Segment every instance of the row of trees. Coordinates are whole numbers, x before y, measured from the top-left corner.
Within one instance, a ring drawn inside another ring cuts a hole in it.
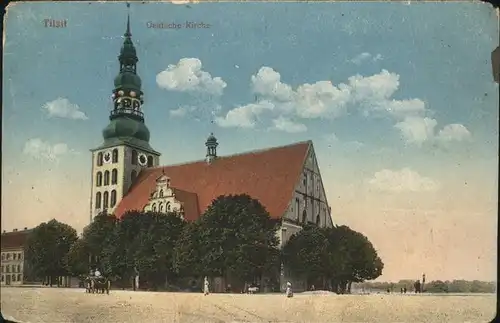
[[[475,280],[471,281],[463,280],[444,281],[436,280],[425,283],[424,291],[430,293],[496,293],[496,284],[493,282],[488,282]],[[407,287],[409,291],[413,290],[413,286],[416,280],[401,280],[397,283],[385,282],[364,282],[355,285],[355,288],[376,291],[383,291],[390,290],[395,292],[399,292],[401,288]]]
[[[292,236],[284,248],[280,248],[277,233],[282,221],[273,219],[260,203],[246,195],[231,195],[218,197],[200,218],[188,223],[175,213],[162,214],[149,212],[130,211],[119,220],[105,213],[98,215],[90,225],[85,228],[81,237],[77,237],[76,231],[68,225],[52,220],[35,228],[28,239],[26,258],[32,270],[38,277],[73,276],[87,275],[90,268],[97,268],[117,283],[127,285],[131,277],[140,274],[141,285],[153,289],[162,288],[166,285],[182,285],[186,279],[206,276],[213,277],[223,277],[235,288],[247,282],[262,281],[262,277],[268,277],[275,287],[279,289],[279,278],[282,262],[294,277],[307,280],[309,284],[324,287],[330,286],[340,292],[348,292],[350,283],[376,278],[381,274],[383,265],[372,245],[365,236],[344,226],[336,228],[319,228],[315,226],[307,226],[297,234]]]

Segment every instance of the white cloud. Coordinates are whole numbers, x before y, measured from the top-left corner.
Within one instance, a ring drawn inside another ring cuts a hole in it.
[[[400,86],[400,75],[383,69],[380,73],[369,76],[355,75],[348,78],[347,82],[335,85],[329,80],[318,81],[312,84],[306,83],[299,85],[294,89],[291,85],[282,82],[281,74],[270,67],[263,66],[251,78],[251,88],[257,96],[255,103],[237,107],[227,112],[225,116],[217,116],[216,121],[219,126],[226,127],[234,127],[255,128],[260,121],[264,121],[263,114],[267,110],[274,129],[285,131],[306,131],[307,127],[296,119],[332,119],[340,117],[346,114],[349,108],[359,108],[368,116],[374,112],[383,113],[392,117],[395,123],[394,127],[399,130],[408,143],[420,145],[425,142],[439,138],[443,141],[464,140],[468,136],[466,127],[460,128],[456,125],[446,126],[436,137],[435,130],[438,121],[430,117],[424,101],[417,98],[403,99],[399,100],[392,98]],[[378,60],[383,58],[380,54],[373,56],[368,53],[363,53],[361,57]],[[296,120],[297,127],[289,127],[291,120]]]
[[[308,119],[323,118],[330,119],[337,118],[345,114],[349,106],[358,105],[370,110],[383,111],[399,117],[406,115],[417,114],[426,109],[424,103],[418,99],[397,101],[399,100],[389,100],[399,87],[399,75],[383,70],[377,74],[366,77],[359,75],[355,75],[349,78],[347,83],[340,83],[336,86],[329,80],[318,81],[312,84],[307,83],[299,85],[296,89],[282,81],[280,73],[269,67],[263,66],[256,74],[251,77],[251,85],[253,92],[259,96],[257,106],[263,102],[271,102],[275,109],[266,109],[275,112],[275,118],[281,116],[291,119],[297,118]],[[246,122],[220,122],[225,126],[239,126],[244,125],[254,127],[256,123],[256,115],[252,115],[253,111],[261,114],[262,110],[244,109],[237,107],[227,113],[225,118],[219,117],[219,120],[245,116]]]
[[[399,80],[400,76],[395,73],[391,73],[384,69],[379,73],[371,76],[365,77],[361,75],[355,75],[348,78],[349,86],[352,90],[353,96],[353,101],[363,103],[367,102],[372,103],[379,104],[383,103],[393,95],[398,89],[400,84]]]
[[[407,117],[402,121],[396,124],[394,127],[399,129],[402,135],[406,140],[407,142],[412,143],[419,145],[428,140],[433,138],[434,134],[434,129],[438,123],[435,119],[418,117]]]
[[[27,155],[31,156],[37,159],[41,159],[56,160],[61,156],[62,156],[72,152],[65,143],[58,143],[52,144],[43,140],[39,138],[30,139],[25,143],[23,153]]]
[[[71,103],[68,99],[60,97],[52,101],[45,103],[42,107],[42,109],[47,111],[49,116],[53,117],[57,117],[70,119],[74,119],[87,120],[88,118],[86,114],[80,110],[79,105]]]
[[[206,93],[217,96],[222,95],[224,89],[228,85],[219,77],[212,77],[210,73],[202,70],[202,62],[196,58],[183,58],[175,65],[168,65],[167,69],[157,74],[156,81],[159,87],[169,90],[184,92],[195,92]]]
[[[385,169],[375,173],[373,177],[367,182],[373,187],[381,191],[398,192],[412,192],[431,191],[435,191],[440,188],[440,184],[436,181],[430,178],[421,176],[418,172],[414,171],[409,168],[402,168],[404,169],[393,171],[394,170]]]
[[[172,110],[170,110],[170,115],[173,117],[183,117],[187,115],[190,112],[194,111],[197,108],[190,106],[180,106],[179,108]]]
[[[456,141],[460,142],[468,140],[471,138],[471,134],[465,126],[461,124],[449,124],[445,126],[436,134],[437,121],[434,119],[426,117],[407,117],[402,121],[397,123],[394,127],[400,130],[403,137],[407,143],[421,145],[425,142],[429,142],[440,143]]]
[[[463,141],[468,140],[471,138],[471,134],[467,128],[464,125],[460,124],[450,124],[445,126],[442,130],[440,130],[437,136],[438,140],[447,141],[447,142],[452,141]]]
[[[351,59],[351,62],[357,65],[359,65],[363,62],[369,60],[374,61],[378,61],[383,59],[382,55],[380,54],[373,55],[367,52],[364,52]]]
[[[274,128],[274,129],[279,130],[290,133],[296,133],[308,131],[306,125],[299,123],[297,123],[293,121],[282,116],[281,116],[276,119],[273,120]]]
[[[290,85],[285,84],[281,82],[281,75],[269,67],[261,67],[256,75],[251,75],[251,83],[253,87],[253,92],[258,94],[272,98],[278,101],[289,101],[293,100],[294,93]]]
[[[215,123],[222,127],[233,127],[250,128],[254,128],[256,124],[256,120],[261,113],[266,110],[274,110],[274,104],[269,101],[260,101],[260,102],[238,107],[231,110],[227,113],[225,117],[215,117]]]

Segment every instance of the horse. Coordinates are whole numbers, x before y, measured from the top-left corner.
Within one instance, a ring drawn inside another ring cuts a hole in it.
[[[105,293],[109,295],[110,285],[110,281],[108,278],[102,277],[89,277],[86,283],[86,292],[89,293]]]

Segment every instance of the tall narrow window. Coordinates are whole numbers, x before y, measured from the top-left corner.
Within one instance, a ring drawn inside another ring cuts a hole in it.
[[[297,221],[299,221],[300,209],[300,202],[298,198],[296,198],[295,201],[295,213]]]
[[[153,156],[148,156],[147,159],[147,163],[148,167],[153,167]]]
[[[306,223],[307,219],[307,213],[305,209],[304,210],[302,214],[302,222],[305,223]]]
[[[159,197],[163,197],[164,195],[164,193],[162,189],[161,189],[159,193]]]
[[[136,150],[132,150],[131,157],[131,164],[133,165],[137,165],[138,154]]]
[[[111,192],[110,203],[110,207],[114,207],[116,204],[116,199],[117,195],[116,194],[116,190],[112,190]]]
[[[106,192],[104,192],[103,197],[103,207],[104,209],[108,208],[109,204],[109,194],[106,190]]]
[[[102,181],[103,179],[102,172],[97,172],[96,177],[96,186],[98,187],[102,186]]]
[[[134,169],[131,173],[131,179],[132,183],[134,182],[137,176],[137,173]]]
[[[100,209],[101,207],[101,192],[97,192],[96,195],[95,207],[96,209]]]
[[[117,184],[117,179],[118,173],[117,169],[113,169],[112,171],[111,178],[111,184]]]
[[[152,207],[152,211],[155,212],[157,211],[156,204],[153,204]]]
[[[101,152],[100,151],[97,155],[97,166],[102,166],[103,164],[103,153]]]
[[[167,203],[166,206],[166,211],[169,212],[171,211],[171,207],[170,203]]]
[[[110,174],[108,170],[107,169],[104,173],[104,186],[109,185],[110,175]]]
[[[112,154],[112,163],[117,163],[118,161],[118,149],[114,148],[116,149],[113,149]]]
[[[159,203],[159,212],[162,213],[163,211],[163,207],[164,207],[163,203]]]
[[[316,223],[319,227],[320,223],[320,215],[318,212],[316,219]]]

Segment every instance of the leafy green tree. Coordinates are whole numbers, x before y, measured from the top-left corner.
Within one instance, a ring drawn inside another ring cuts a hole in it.
[[[197,221],[186,229],[191,236],[198,238],[196,242],[188,243],[184,246],[178,246],[176,254],[176,268],[186,268],[188,264],[193,264],[195,271],[202,275],[217,276],[225,277],[235,285],[253,281],[256,277],[261,277],[266,271],[272,268],[277,271],[279,252],[277,248],[278,240],[276,233],[279,223],[271,218],[269,214],[260,202],[247,195],[237,195],[221,196],[215,199],[203,215]],[[180,243],[186,242],[187,237],[182,237]]]
[[[334,228],[319,228],[311,226],[305,228],[290,238],[283,250],[285,262],[294,274],[307,279],[309,283],[318,283],[319,279],[330,282],[335,292],[342,293],[350,292],[352,282],[360,282],[377,278],[382,272],[383,264],[375,249],[368,239],[360,233],[352,230],[346,226],[341,226]]]
[[[326,277],[333,261],[333,256],[329,253],[331,250],[325,230],[315,226],[306,226],[300,233],[292,236],[282,250],[282,254],[284,265],[291,270],[294,276],[305,278],[309,284],[317,284],[318,278]]]
[[[113,215],[109,215],[106,211],[102,212],[93,219],[92,223],[85,228],[83,232],[83,240],[87,253],[88,260],[86,262],[92,267],[102,267],[101,260],[105,246],[117,224],[117,219]]]
[[[150,217],[149,226],[143,228],[135,239],[138,243],[134,251],[133,256],[135,262],[135,266],[141,274],[151,285],[155,289],[162,285],[166,285],[168,277],[173,278],[175,272],[174,267],[174,253],[175,247],[185,225],[185,221],[180,216],[175,213],[160,214],[158,213],[148,213],[141,215],[146,218]]]
[[[175,247],[174,254],[173,268],[177,274],[185,276],[199,277],[205,274],[205,269],[202,263],[204,245],[201,239],[202,228],[201,221],[196,221],[187,224],[183,229],[182,233],[179,238]]]
[[[425,286],[426,292],[435,293],[447,293],[448,291],[448,285],[444,282],[440,280],[435,280],[437,281],[432,281],[428,283],[426,283],[426,288]]]
[[[64,259],[64,263],[68,272],[73,276],[81,276],[87,274],[89,270],[90,265],[89,260],[89,253],[87,245],[83,239],[79,238],[72,244],[69,250]]]
[[[54,281],[54,277],[61,276],[69,274],[65,262],[66,256],[72,245],[77,239],[77,234],[75,229],[68,225],[54,219],[46,223],[43,223],[36,227],[29,235],[27,239],[26,250],[26,260],[29,266],[36,276],[40,278],[45,277],[50,277],[50,286]]]
[[[350,292],[351,282],[362,282],[366,280],[370,280],[375,279],[381,275],[384,265],[373,246],[366,236],[353,230],[346,226],[340,226],[333,229],[330,235],[332,249],[331,254],[334,259],[340,259],[339,263],[340,267],[338,273],[334,275],[334,280],[339,283],[340,292]]]
[[[145,227],[144,223],[148,220],[142,217],[143,213],[139,211],[127,211],[116,224],[105,240],[102,251],[101,266],[103,273],[117,280],[127,280],[134,275],[136,271],[134,255],[138,242],[136,238]]]
[[[162,285],[166,284],[168,277],[172,277],[175,272],[174,267],[174,250],[185,223],[180,216],[174,213],[162,214],[149,212],[129,211],[114,226],[112,232],[107,236],[102,253],[102,266],[105,273],[123,282],[139,273],[141,280],[141,286],[145,283],[150,287],[155,289]]]

